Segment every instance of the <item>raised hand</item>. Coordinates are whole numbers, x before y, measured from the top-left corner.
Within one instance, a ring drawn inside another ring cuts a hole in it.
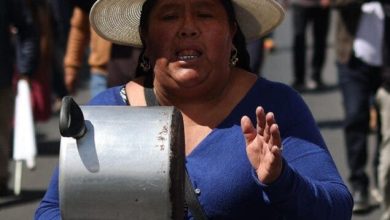
[[[260,181],[265,184],[273,183],[280,175],[282,170],[282,151],[281,138],[278,126],[275,121],[274,114],[270,112],[266,114],[262,107],[257,107],[256,111],[257,121],[256,129],[253,125],[249,117],[243,116],[241,120],[241,127],[246,143],[246,149],[249,160],[255,170]]]

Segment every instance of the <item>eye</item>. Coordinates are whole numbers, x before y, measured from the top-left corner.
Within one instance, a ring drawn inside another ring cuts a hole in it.
[[[199,17],[204,18],[212,18],[213,17],[212,14],[206,13],[202,13],[198,14]]]
[[[164,14],[161,16],[162,20],[168,21],[177,19],[178,17],[179,16],[175,13],[167,13],[165,14]]]
[[[199,12],[198,13],[198,17],[203,18],[210,18],[214,17],[213,13],[211,12],[205,11],[201,11]]]

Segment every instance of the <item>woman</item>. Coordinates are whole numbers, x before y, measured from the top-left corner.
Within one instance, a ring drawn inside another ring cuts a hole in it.
[[[246,40],[254,40],[270,31],[281,22],[283,15],[281,7],[272,0],[251,1],[247,0],[133,0],[125,1],[99,0],[93,7],[90,17],[92,25],[101,36],[114,42],[134,46],[143,47],[143,54],[140,59],[139,77],[122,87],[116,87],[103,92],[90,102],[94,105],[122,105],[143,106],[148,105],[145,97],[152,98],[160,105],[172,105],[177,107],[183,115],[185,138],[186,166],[193,185],[202,192],[198,196],[201,205],[209,219],[351,219],[352,199],[338,172],[312,117],[311,113],[298,94],[287,86],[260,78],[248,71],[248,56],[245,48]],[[36,217],[59,216],[58,199],[58,171],[56,171],[49,189],[36,213]],[[135,14],[127,14],[141,11],[142,6],[142,12],[140,18]],[[186,219],[193,218],[189,212]]]

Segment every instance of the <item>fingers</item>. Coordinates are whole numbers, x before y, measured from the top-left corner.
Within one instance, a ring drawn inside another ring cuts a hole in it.
[[[264,109],[261,107],[257,107],[256,111],[257,123],[257,133],[262,136],[263,136],[265,142],[269,143],[271,147],[272,146],[276,145],[279,149],[281,146],[281,138],[279,128],[277,124],[273,113],[269,111],[266,115]]]
[[[262,137],[264,135],[265,127],[266,127],[265,112],[263,108],[259,106],[259,107],[256,108],[256,113],[257,125],[256,127],[258,135],[259,133]]]
[[[254,140],[257,134],[256,130],[253,125],[251,121],[248,116],[243,116],[241,119],[241,125],[242,131],[244,135],[247,146],[248,144],[248,143]]]
[[[268,143],[270,141],[271,137],[271,129],[270,129],[272,125],[276,123],[274,116],[275,115],[271,112],[270,112],[265,115],[265,127],[263,137],[264,135],[264,140]]]
[[[281,136],[279,127],[276,123],[275,117],[272,112],[265,113],[265,110],[261,107],[256,107],[256,129],[248,116],[242,117],[241,122],[242,131],[245,137],[246,143],[246,150],[248,158],[251,164],[255,169],[260,181],[267,184],[276,180],[280,175],[282,168],[282,164]]]
[[[273,124],[270,129],[271,136],[270,140],[270,144],[271,150],[274,154],[275,153],[273,148],[277,148],[274,150],[276,150],[280,153],[282,150],[282,144],[281,137],[278,125],[277,124]]]
[[[279,128],[277,124],[273,113],[271,112],[265,113],[265,110],[260,106],[256,108],[256,120],[257,118],[256,130],[254,127],[250,119],[246,116],[242,117],[241,121],[241,125],[243,133],[246,139],[247,143],[253,140],[258,133],[263,138],[264,142],[269,144],[270,149],[274,146],[281,147],[281,138]]]

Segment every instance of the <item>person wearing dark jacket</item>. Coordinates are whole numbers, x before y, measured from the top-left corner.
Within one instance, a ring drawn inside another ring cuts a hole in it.
[[[12,90],[12,80],[14,72],[18,72],[22,78],[27,78],[31,76],[37,64],[38,57],[38,34],[34,25],[32,13],[26,1],[22,0],[1,0],[0,3],[0,107],[0,183],[0,196],[8,194],[8,163],[9,149],[10,145],[9,140],[11,128],[11,121],[13,110],[14,94]],[[16,53],[15,45],[18,45],[18,53]],[[17,70],[14,69],[16,64]]]
[[[356,213],[366,212],[370,210],[371,206],[369,199],[370,182],[366,170],[368,155],[368,146],[369,124],[370,118],[369,114],[370,102],[378,89],[382,81],[381,76],[381,64],[376,60],[369,61],[361,55],[367,55],[367,52],[362,51],[362,46],[357,43],[363,39],[361,35],[362,31],[361,21],[364,1],[358,0],[332,0],[331,4],[337,8],[338,14],[336,22],[336,49],[338,77],[343,100],[343,105],[345,114],[344,125],[344,130],[347,159],[350,173],[348,178],[354,200],[354,206],[353,211]],[[364,33],[373,33],[371,36],[380,35],[379,33],[366,31]],[[375,53],[381,53],[380,49],[376,49]],[[375,27],[375,23],[370,26]],[[374,168],[374,173],[376,172],[376,168]]]

